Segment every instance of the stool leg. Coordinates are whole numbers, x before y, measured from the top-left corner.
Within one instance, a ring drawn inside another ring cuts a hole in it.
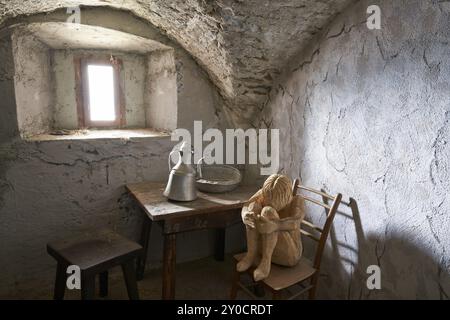
[[[56,300],[60,300],[64,299],[66,284],[67,277],[66,270],[67,269],[65,265],[61,263],[58,263],[57,266],[56,277],[55,281],[54,294],[54,299]]]
[[[94,299],[95,287],[95,275],[83,275],[82,273],[81,282],[81,296],[82,300],[90,300]]]
[[[134,263],[134,259],[122,264],[122,269],[127,289],[128,295],[130,300],[139,300],[139,296],[138,291],[136,277],[136,271]]]
[[[108,295],[108,271],[104,271],[99,274],[99,289],[100,287],[99,293],[100,297],[107,297]]]

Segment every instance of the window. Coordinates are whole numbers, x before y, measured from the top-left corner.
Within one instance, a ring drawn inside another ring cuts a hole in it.
[[[113,67],[111,66],[106,66],[89,64],[87,67],[88,82],[89,112],[89,117],[90,121],[109,121],[107,122],[116,121],[117,116],[115,108],[114,72]]]
[[[125,123],[124,111],[125,107],[121,88],[119,84],[120,68],[122,64],[120,60],[111,57],[110,59],[78,59],[78,64],[76,60],[77,96],[79,127],[86,128],[108,127],[115,128],[122,127]]]

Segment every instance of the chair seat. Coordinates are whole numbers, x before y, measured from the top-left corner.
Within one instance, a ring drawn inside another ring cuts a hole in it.
[[[270,274],[266,279],[262,280],[266,285],[277,291],[287,288],[305,280],[309,278],[316,273],[317,270],[312,266],[312,262],[306,258],[302,257],[297,265],[292,267],[285,267],[277,265],[272,263],[271,268]],[[242,253],[234,256],[236,261],[240,261],[244,257],[246,253]],[[257,262],[253,265],[256,267]],[[253,270],[255,268],[250,268]]]
[[[47,245],[47,252],[59,262],[61,261],[67,264],[79,266],[82,271],[90,270],[95,268],[98,271],[104,268],[109,267],[115,264],[119,264],[128,259],[134,258],[142,252],[142,247],[138,244],[112,232],[100,232],[94,235],[84,235],[80,237],[68,239],[52,242]]]

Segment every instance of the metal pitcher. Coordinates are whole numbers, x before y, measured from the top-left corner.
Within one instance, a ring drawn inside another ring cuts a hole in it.
[[[168,182],[165,190],[163,194],[169,199],[177,201],[192,201],[197,198],[196,181],[196,172],[191,161],[193,153],[192,148],[185,142],[184,142],[179,150],[173,150],[169,155],[168,163],[170,172]],[[176,165],[172,167],[171,155],[176,152],[179,152],[179,159]]]

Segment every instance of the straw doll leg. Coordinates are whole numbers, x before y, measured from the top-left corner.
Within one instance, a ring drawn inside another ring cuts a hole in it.
[[[258,245],[259,235],[256,229],[247,226],[246,228],[247,242],[247,252],[245,256],[237,265],[237,271],[239,272],[243,272],[250,268],[254,262],[256,258],[258,251]]]
[[[259,281],[265,278],[269,275],[270,271],[272,254],[274,250],[278,240],[278,232],[274,232],[269,234],[262,234],[260,235],[262,243],[262,251],[261,249],[262,258],[260,263],[257,268],[254,272],[254,280]],[[268,207],[264,207],[260,215],[272,221],[279,221],[279,216],[275,209]]]

